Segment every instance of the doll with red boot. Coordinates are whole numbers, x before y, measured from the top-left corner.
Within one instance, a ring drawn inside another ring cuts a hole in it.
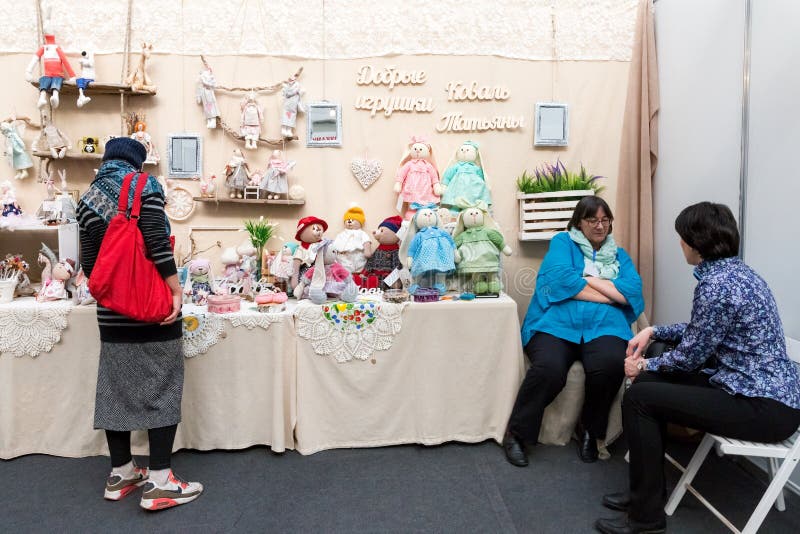
[[[316,252],[320,242],[322,241],[324,233],[328,228],[327,222],[315,216],[310,216],[302,218],[298,222],[295,238],[299,243],[294,253],[293,258],[292,276],[290,282],[290,287],[295,288],[303,274],[313,265],[316,258]]]
[[[385,283],[385,279],[395,271],[399,271],[402,267],[399,257],[400,239],[398,233],[402,224],[402,218],[397,216],[387,218],[381,222],[377,229],[372,232],[378,243],[377,247],[374,251],[364,252],[367,259],[364,271],[364,280],[361,287],[386,289],[402,287],[399,277],[390,284]]]

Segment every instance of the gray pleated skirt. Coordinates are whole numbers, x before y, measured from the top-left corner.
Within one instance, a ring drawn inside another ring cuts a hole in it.
[[[123,343],[101,342],[96,396],[94,426],[97,429],[124,431],[156,428],[178,424],[181,418],[181,403],[184,375],[184,361],[182,339],[144,343]]]

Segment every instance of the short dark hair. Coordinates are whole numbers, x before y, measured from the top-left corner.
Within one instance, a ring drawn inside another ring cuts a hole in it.
[[[739,248],[740,237],[736,221],[731,211],[726,205],[704,201],[687,207],[682,210],[675,220],[675,230],[687,245],[696,250],[704,260],[713,260],[737,256]]]
[[[584,197],[579,201],[574,210],[571,218],[567,226],[567,230],[570,230],[574,227],[580,229],[580,222],[584,219],[593,217],[601,207],[611,221],[609,225],[609,235],[612,231],[613,219],[613,215],[607,203],[601,197],[594,195]]]

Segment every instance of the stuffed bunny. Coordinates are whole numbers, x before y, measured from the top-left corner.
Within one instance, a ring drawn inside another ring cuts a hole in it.
[[[412,203],[426,204],[431,203],[438,203],[442,191],[431,145],[423,138],[414,135],[401,162],[401,166],[397,173],[394,191],[399,194],[398,201],[398,209],[401,213],[405,213],[405,218],[410,219],[414,210],[408,209]],[[402,204],[406,204],[406,209],[402,210]]]
[[[288,194],[288,181],[287,174],[295,165],[296,161],[287,161],[283,159],[283,154],[281,150],[274,150],[268,161],[267,168],[259,182],[255,184],[263,191],[267,199],[273,199],[286,198]]]
[[[74,290],[73,301],[75,305],[89,305],[97,303],[93,297],[92,297],[88,287],[88,280],[82,268],[80,268],[74,280],[75,292]]]
[[[241,113],[240,134],[245,139],[245,148],[253,150],[257,149],[257,143],[261,134],[261,130],[263,119],[263,113],[261,108],[256,101],[256,96],[255,92],[251,90],[240,102]]]
[[[454,240],[456,244],[455,260],[458,274],[466,276],[471,283],[471,289],[476,295],[488,294],[499,294],[501,287],[498,277],[500,266],[500,252],[509,257],[512,252],[511,248],[506,244],[497,224],[488,213],[488,207],[482,202],[471,204],[461,197],[457,205],[463,209],[459,215],[454,234]]]
[[[292,289],[289,285],[292,275],[293,268],[292,261],[293,256],[298,246],[296,242],[287,242],[282,247],[270,264],[269,269],[270,274],[275,278],[275,286],[288,293]]]
[[[221,280],[218,283],[218,289],[223,293],[238,292],[239,282],[240,278],[239,267],[240,257],[235,247],[229,247],[224,249],[219,259],[223,265],[223,272]]]
[[[409,293],[414,294],[419,287],[429,287],[435,289],[441,294],[446,293],[445,276],[455,271],[454,255],[455,251],[455,243],[452,237],[445,231],[438,227],[438,218],[435,204],[421,205],[412,203],[411,207],[415,212],[411,221],[408,232],[403,238],[400,253],[400,257],[404,264],[408,268],[413,279],[413,283],[409,288]]]
[[[457,199],[462,198],[469,203],[476,203],[481,201],[490,208],[492,204],[491,195],[486,180],[478,143],[471,141],[467,141],[458,148],[451,164],[446,169],[442,177],[443,194],[440,203],[455,212],[459,211]]]
[[[95,81],[95,72],[94,53],[89,51],[82,51],[81,54],[80,64],[82,69],[80,78],[75,80],[79,93],[76,104],[80,109],[91,101],[90,97],[85,96],[84,92],[91,83]]]
[[[205,259],[194,259],[188,263],[188,275],[184,290],[184,294],[189,298],[189,302],[199,305],[207,305],[207,297],[218,292],[213,289],[213,275],[211,271],[211,264],[209,260]]]
[[[350,272],[342,266],[336,262],[336,255],[331,246],[331,241],[326,239],[317,243],[313,246],[315,257],[314,266],[307,269],[293,292],[296,299],[308,299],[315,304],[323,304],[329,297],[346,302],[354,302],[358,294],[358,289]]]
[[[281,119],[281,135],[285,138],[290,139],[294,137],[294,129],[296,125],[297,116],[299,112],[305,112],[306,108],[301,99],[304,91],[298,81],[296,75],[292,75],[287,81],[283,83],[282,90],[283,101]]]
[[[227,163],[225,171],[226,175],[226,184],[228,188],[230,198],[237,198],[242,199],[244,195],[244,189],[248,182],[250,174],[248,165],[245,160],[242,151],[236,147],[231,158]]]
[[[64,73],[68,74],[68,79],[75,79],[75,74],[64,52],[55,40],[53,20],[51,15],[52,7],[46,6],[43,17],[43,25],[44,43],[34,54],[26,70],[26,80],[32,82],[34,78],[33,71],[41,59],[44,73],[39,80],[39,87],[40,93],[37,106],[40,110],[46,107],[48,102],[47,96],[48,90],[50,94],[49,102],[52,109],[59,107],[59,96],[64,78]]]
[[[196,88],[196,103],[201,105],[206,119],[206,125],[208,129],[215,129],[217,125],[217,120],[220,116],[215,94],[216,82],[214,75],[209,65],[203,59],[204,67],[200,72]]]
[[[397,215],[386,219],[380,223],[377,229],[372,232],[378,244],[377,249],[365,251],[364,255],[368,258],[364,270],[364,282],[361,287],[388,289],[389,287],[400,288],[400,279],[395,280],[393,284],[389,285],[384,282],[387,276],[402,269],[399,253],[400,238],[398,234],[403,220]]]
[[[39,263],[44,265],[42,273],[42,286],[35,299],[40,302],[59,300],[68,298],[68,294],[66,288],[69,281],[75,273],[75,262],[71,258],[60,262],[56,261],[55,255],[50,248],[43,244],[39,257]]]

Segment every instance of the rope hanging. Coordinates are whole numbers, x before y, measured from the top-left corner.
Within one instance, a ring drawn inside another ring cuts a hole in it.
[[[289,78],[288,78],[271,85],[247,87],[234,87],[217,84],[214,89],[227,92],[241,93],[250,92],[250,91],[257,92],[274,93],[281,89],[283,84],[289,81]],[[213,71],[204,56],[202,54],[200,58],[205,67]],[[303,71],[303,68],[301,65],[293,76],[297,79]]]

